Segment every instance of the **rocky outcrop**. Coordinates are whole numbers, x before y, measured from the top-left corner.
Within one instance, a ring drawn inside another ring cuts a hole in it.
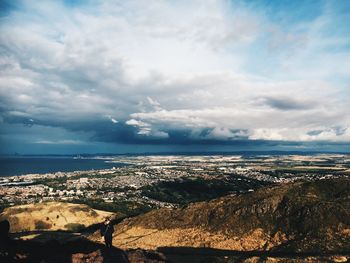
[[[119,247],[138,247],[152,249],[162,246],[173,246],[206,247],[244,251],[251,250],[270,251],[321,252],[350,252],[350,179],[334,179],[313,182],[286,184],[275,187],[264,188],[257,191],[239,196],[228,196],[207,202],[196,203],[180,209],[159,209],[125,221],[117,226],[114,241]]]

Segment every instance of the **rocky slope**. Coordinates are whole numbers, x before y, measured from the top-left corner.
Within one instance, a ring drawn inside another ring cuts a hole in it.
[[[325,253],[332,252],[346,253],[350,251],[350,179],[338,179],[336,180],[324,180],[313,182],[288,184],[275,187],[261,189],[255,192],[237,196],[228,196],[208,202],[195,203],[180,209],[159,209],[123,222],[115,227],[116,231],[113,242],[117,246],[123,248],[134,248],[155,249],[161,247],[205,247],[243,251],[275,251]]]

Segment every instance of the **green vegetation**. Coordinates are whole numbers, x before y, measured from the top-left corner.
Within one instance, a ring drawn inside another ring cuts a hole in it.
[[[12,207],[17,205],[21,205],[23,203],[19,201],[17,201],[12,203],[6,202],[2,202],[4,203],[0,204],[0,212],[1,214],[4,210],[5,209],[9,207]]]
[[[227,179],[217,179],[207,180],[200,178],[183,178],[180,180],[163,182],[143,187],[142,194],[156,200],[173,203],[182,204],[187,204],[193,202],[204,201],[224,196],[233,193],[238,193],[241,191],[246,191],[249,189],[255,189],[261,186],[263,183],[255,184],[251,179],[248,184],[245,180],[238,181],[234,177]]]
[[[300,196],[300,192],[304,193],[307,197],[314,198],[316,195],[321,201],[330,199],[334,200],[341,199],[347,200],[349,198],[350,180],[343,179],[338,181],[336,180],[331,180],[323,181],[325,180],[320,180],[313,182],[306,182],[302,184],[299,188],[295,187],[290,190],[287,195],[290,199],[296,199]]]
[[[62,184],[66,183],[67,179],[67,176],[61,176],[63,177],[51,178],[43,178],[35,181],[37,182],[34,183],[39,184],[43,184],[53,188],[55,190],[66,190],[66,187]]]
[[[0,213],[2,213],[3,212],[5,208],[9,207],[9,205],[7,204],[1,204],[0,207]]]
[[[132,201],[116,201],[112,203],[108,203],[106,202],[102,199],[88,199],[82,198],[80,199],[76,199],[69,202],[80,204],[85,204],[94,209],[95,209],[112,212],[117,213],[119,213],[121,217],[124,216],[134,216],[145,213],[153,209],[154,208],[150,205]]]
[[[332,168],[317,168],[299,167],[288,167],[286,168],[276,168],[275,172],[288,173],[292,173],[296,174],[301,173],[311,173],[324,174],[333,173],[342,170],[336,170]]]
[[[69,223],[65,225],[65,229],[66,227],[68,231],[75,232],[79,232],[85,228],[86,227],[82,224],[76,223]]]
[[[35,229],[40,230],[47,229],[49,229],[53,226],[49,223],[47,223],[43,221],[39,220],[37,221],[35,221]]]
[[[84,173],[70,177],[64,176],[52,178],[45,178],[39,179],[35,181],[35,184],[43,184],[58,190],[64,190],[66,189],[62,184],[66,183],[68,179],[69,180],[78,180],[78,179],[87,177],[90,178],[109,178],[107,179],[113,178],[119,175],[118,173],[104,174],[95,174],[88,173]]]
[[[335,169],[327,167],[328,168],[321,168],[323,167],[318,168],[298,167],[277,167],[273,170],[265,171],[261,171],[261,173],[272,176],[278,178],[283,178],[299,176],[304,178],[302,179],[315,177],[316,178],[322,175],[334,174],[349,174],[349,172],[346,172],[345,169],[339,168],[341,169]]]

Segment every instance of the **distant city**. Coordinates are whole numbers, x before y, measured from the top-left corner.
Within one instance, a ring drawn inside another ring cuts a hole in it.
[[[187,156],[180,155],[136,156],[96,157],[111,166],[112,168],[83,171],[59,172],[40,174],[29,174],[18,176],[0,177],[0,204],[3,208],[19,204],[33,203],[49,201],[63,201],[88,204],[94,207],[127,214],[138,213],[161,207],[177,207],[195,201],[202,201],[230,194],[235,195],[254,191],[262,186],[299,181],[310,181],[330,178],[350,176],[350,155],[344,154],[315,154],[311,155],[239,155]]]

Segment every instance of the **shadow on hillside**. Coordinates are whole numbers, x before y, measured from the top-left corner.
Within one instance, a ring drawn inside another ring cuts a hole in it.
[[[115,247],[108,248],[101,244],[93,242],[84,237],[84,235],[93,233],[101,229],[102,223],[97,223],[82,229],[78,232],[74,232],[62,230],[54,231],[43,230],[27,231],[15,233],[9,233],[10,225],[7,220],[0,221],[0,262],[72,262],[73,254],[76,261],[83,262],[92,257],[97,262],[121,262],[119,263],[129,262],[127,254],[122,250]],[[115,224],[119,223],[126,217],[122,217],[111,220]],[[27,236],[29,240],[22,240]]]
[[[81,236],[78,238],[72,233],[64,232],[65,239],[69,239],[69,235],[71,235],[71,239],[61,244],[60,239],[49,239],[58,234],[63,234],[61,233],[53,232],[48,232],[35,233],[38,234],[30,240],[17,240],[9,239],[4,245],[3,243],[0,249],[0,262],[49,262],[51,263],[72,262],[72,256],[81,261],[78,262],[83,262],[86,256],[101,260],[96,262],[115,262],[128,263],[129,261],[126,253],[122,250],[115,247],[107,248],[101,244],[93,242]]]
[[[161,247],[156,250],[163,254],[169,262],[195,263],[216,262],[231,262],[242,262],[249,258],[256,257],[265,262],[264,260],[268,258],[300,259],[304,259],[308,257],[317,257],[315,258],[329,257],[335,255],[350,255],[350,251],[346,252],[336,253],[325,253],[323,254],[319,252],[299,253],[284,252],[270,251],[245,251],[225,250],[209,248],[180,247]]]
[[[85,227],[75,232],[68,230],[50,230],[52,229],[37,230],[23,231],[19,232],[9,233],[10,225],[5,232],[0,234],[2,236],[7,236],[11,239],[19,239],[22,237],[31,236],[30,240],[39,242],[43,243],[52,240],[59,240],[61,244],[69,241],[82,239],[86,235],[90,235],[101,229],[104,225],[104,223],[98,223]],[[115,225],[123,221],[126,217],[122,217],[111,220],[111,222]],[[7,221],[8,220],[2,221],[0,223]]]
[[[0,262],[43,262],[50,263],[73,262],[110,262],[129,263],[128,256],[132,262],[141,262],[133,259],[144,258],[155,260],[154,262],[161,262],[206,263],[213,262],[217,263],[232,262],[243,262],[248,258],[257,257],[262,263],[268,258],[298,259],[302,260],[308,257],[315,257],[323,262],[323,258],[329,257],[335,255],[350,255],[350,251],[329,253],[311,252],[298,253],[294,252],[285,252],[289,249],[282,246],[283,251],[242,251],[226,250],[207,248],[181,247],[161,247],[156,250],[164,255],[164,260],[151,251],[141,251],[139,256],[136,251],[130,250],[124,251],[115,247],[111,248],[107,248],[102,244],[90,241],[82,235],[75,233],[64,231],[32,231],[24,233],[10,234],[11,238],[7,238],[6,241],[0,240]],[[12,238],[22,236],[32,235],[30,240],[24,240],[14,239]],[[90,231],[95,230],[95,228],[88,230]],[[71,261],[73,257],[76,261]]]

